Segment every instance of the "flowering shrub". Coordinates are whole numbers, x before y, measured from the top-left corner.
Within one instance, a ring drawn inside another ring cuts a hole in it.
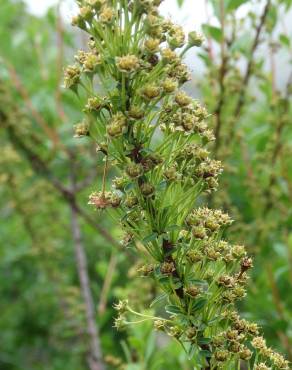
[[[116,305],[119,315],[116,321],[116,327],[121,328],[131,324],[147,320],[153,320],[155,328],[163,331],[180,342],[198,369],[236,369],[243,360],[253,369],[288,369],[288,364],[283,357],[266,346],[264,339],[260,337],[257,325],[240,318],[235,308],[236,301],[244,297],[248,271],[252,266],[252,261],[242,245],[232,245],[225,240],[225,229],[233,221],[222,211],[197,206],[200,194],[209,194],[218,188],[218,177],[222,171],[221,163],[211,158],[207,145],[214,140],[213,132],[206,126],[207,110],[180,89],[190,78],[188,69],[181,59],[190,48],[201,45],[203,37],[195,32],[190,33],[186,41],[183,29],[160,16],[157,9],[161,0],[88,0],[78,2],[81,10],[72,22],[90,35],[89,52],[79,51],[76,57],[76,64],[67,68],[65,74],[65,85],[77,93],[84,105],[85,118],[76,128],[76,137],[89,136],[98,143],[98,150],[104,157],[104,176],[101,190],[90,195],[89,204],[100,210],[107,209],[120,223],[125,232],[123,243],[126,248],[136,248],[148,261],[140,270],[141,275],[151,277],[162,292],[153,302],[166,302],[164,316],[157,317],[136,312],[126,300]],[[110,167],[114,167],[120,176],[113,180],[111,191],[106,189],[106,177]],[[135,317],[139,320],[131,321]]]

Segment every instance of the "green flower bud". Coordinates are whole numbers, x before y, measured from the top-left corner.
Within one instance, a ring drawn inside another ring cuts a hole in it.
[[[194,46],[198,47],[201,46],[204,40],[204,37],[200,34],[195,31],[193,31],[188,34],[188,43],[190,46]]]
[[[165,93],[171,93],[175,91],[177,89],[178,85],[177,81],[175,79],[169,78],[167,78],[163,81],[162,86],[162,87]]]
[[[128,195],[125,200],[124,203],[126,207],[131,208],[132,208],[138,204],[138,198],[136,196],[132,195]]]
[[[116,64],[118,69],[122,72],[126,73],[130,73],[138,70],[140,66],[139,59],[134,55],[127,55],[125,56],[116,58]]]
[[[148,84],[141,90],[141,94],[144,99],[148,100],[152,100],[160,96],[161,90],[157,85],[152,84]]]
[[[154,186],[148,183],[143,183],[140,188],[142,194],[147,197],[147,196],[151,196],[154,192],[155,189]]]
[[[138,120],[143,118],[144,116],[144,111],[138,106],[132,106],[129,111],[128,113],[130,118],[136,119]]]
[[[84,136],[89,136],[89,125],[86,121],[82,121],[82,122],[78,124],[74,127],[75,131],[75,133],[74,137],[77,138],[86,137]]]
[[[201,292],[201,290],[196,286],[191,286],[189,287],[184,290],[186,294],[193,298],[197,297]]]
[[[71,65],[73,66],[68,66],[65,71],[65,75],[64,82],[66,88],[71,88],[71,89],[77,86],[80,80],[81,71],[79,67],[75,65]]]
[[[159,39],[149,38],[149,39],[145,41],[144,46],[147,52],[148,51],[150,53],[155,53],[159,51],[160,40]]]
[[[91,7],[87,6],[85,6],[80,8],[80,14],[81,18],[85,20],[86,21],[90,22],[92,19],[94,15],[94,13],[92,11]]]
[[[188,96],[185,92],[181,91],[180,91],[176,94],[175,98],[175,102],[182,107],[184,107],[190,105],[192,101],[192,98]]]
[[[104,6],[99,14],[99,18],[102,23],[108,24],[112,22],[114,17],[115,17],[115,12],[113,8],[106,6]]]
[[[220,362],[224,362],[228,359],[229,355],[229,352],[225,350],[219,350],[215,352],[214,356],[216,360]]]
[[[126,169],[126,173],[130,176],[128,177],[135,178],[140,177],[143,173],[143,168],[141,164],[132,163],[128,165]]]
[[[247,361],[248,360],[252,357],[252,352],[247,348],[245,348],[239,352],[239,357],[243,360]]]

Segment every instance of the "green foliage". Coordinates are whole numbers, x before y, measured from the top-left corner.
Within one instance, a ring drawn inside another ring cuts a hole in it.
[[[180,207],[181,192],[169,191],[169,179],[153,177],[156,192],[165,195],[164,205],[159,213],[159,220],[153,217],[151,227],[141,228],[143,237],[137,246],[144,256],[136,261],[133,243],[117,253],[117,245],[97,232],[107,230],[118,241],[121,231],[115,221],[86,207],[89,193],[102,187],[103,155],[85,139],[72,139],[72,123],[84,134],[88,127],[82,120],[86,94],[80,94],[81,102],[72,94],[60,88],[63,67],[81,38],[61,21],[54,7],[42,19],[29,15],[22,1],[0,0],[0,138],[1,146],[0,173],[1,195],[0,306],[1,310],[0,368],[12,370],[39,370],[88,369],[89,337],[86,331],[86,310],[77,270],[71,226],[71,202],[56,187],[56,180],[65,190],[71,187],[73,164],[79,189],[75,194],[78,205],[88,218],[78,215],[88,263],[88,273],[95,306],[95,321],[100,331],[103,356],[108,369],[149,370],[182,369],[193,370],[194,347],[184,353],[177,341],[170,341],[163,331],[152,332],[152,323],[147,320],[132,326],[133,316],[139,321],[147,316],[180,320],[184,313],[177,299],[167,302],[170,288],[180,289],[181,283],[175,279],[170,286],[168,277],[155,270],[156,281],[138,276],[145,268],[145,255],[155,265],[147,253],[146,247],[161,261],[161,254],[154,251],[162,240],[156,229],[157,225],[174,240],[180,231],[183,217],[178,221],[173,216],[172,201],[176,197],[173,208]],[[286,353],[291,360],[291,285],[292,224],[291,197],[291,80],[287,77],[282,84],[282,68],[289,77],[290,33],[285,29],[286,16],[292,4],[290,0],[273,1],[261,28],[258,43],[252,52],[255,36],[263,15],[254,9],[264,10],[267,1],[224,1],[224,25],[220,16],[219,1],[208,1],[210,7],[213,3],[212,23],[203,25],[206,41],[200,55],[205,65],[196,78],[197,85],[189,85],[188,90],[197,91],[209,110],[208,125],[216,130],[219,116],[220,128],[217,140],[216,157],[224,163],[224,171],[218,191],[205,196],[210,205],[228,211],[236,221],[230,228],[229,236],[233,242],[245,242],[249,251],[255,258],[246,300],[239,303],[237,308],[246,319],[258,322],[263,328],[268,345]],[[129,298],[133,312],[127,314],[128,324],[124,333],[113,330],[114,302]],[[101,95],[114,91],[110,101],[121,109],[122,84],[117,83],[114,77],[101,82],[94,80],[94,86]],[[140,154],[149,158],[162,142],[161,132],[153,136],[154,148],[148,141]],[[199,297],[191,304],[194,315],[200,315],[208,306],[205,297]],[[205,292],[208,288],[205,277],[191,276],[188,281]],[[251,11],[243,19],[239,19],[237,9],[246,4]],[[208,347],[211,339],[207,334],[197,339],[197,345]],[[100,138],[99,127],[90,124],[90,133],[96,141]],[[109,169],[106,184],[107,189],[119,171]],[[125,194],[136,193],[137,189],[131,181],[125,188]],[[159,115],[161,107],[149,104],[153,110],[152,120]],[[107,42],[117,51],[121,45],[126,50],[126,44]],[[113,71],[116,61],[109,56],[106,62]],[[178,169],[168,168],[167,177],[177,174]],[[105,307],[100,310],[100,297],[105,300]],[[164,157],[174,148],[160,151]],[[239,113],[234,113],[243,96]],[[201,350],[202,356],[210,356],[206,350]],[[132,242],[128,235],[122,242]],[[246,67],[251,66],[246,80]],[[109,282],[109,289],[105,289],[105,281]],[[208,325],[218,325],[210,320]],[[131,151],[133,143],[126,150]],[[196,33],[195,39],[201,41]]]

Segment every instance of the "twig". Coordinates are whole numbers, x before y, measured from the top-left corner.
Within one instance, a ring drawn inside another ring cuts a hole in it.
[[[106,304],[111,285],[114,273],[117,263],[117,258],[116,253],[112,252],[108,266],[107,272],[101,292],[100,299],[98,307],[98,310],[99,314],[103,314],[106,308]]]
[[[219,80],[220,93],[218,102],[217,107],[214,112],[216,120],[215,129],[215,135],[216,139],[214,148],[215,154],[218,150],[220,145],[220,134],[222,122],[222,117],[221,115],[224,104],[225,94],[225,77],[227,70],[227,58],[225,52],[225,22],[224,1],[220,0],[220,18],[222,34],[221,47],[221,62]]]
[[[22,83],[20,78],[17,73],[15,69],[9,62],[2,58],[6,65],[12,81],[17,91],[22,98],[27,108],[37,123],[43,130],[52,141],[55,147],[59,147],[66,151],[64,147],[60,141],[59,137],[56,131],[46,122],[42,116],[34,107],[28,92]]]
[[[71,204],[71,221],[72,233],[74,242],[76,259],[77,266],[81,290],[85,304],[86,309],[87,327],[88,332],[90,339],[90,354],[88,360],[89,365],[91,370],[105,370],[105,366],[102,359],[102,353],[100,339],[95,319],[95,311],[94,306],[89,280],[88,271],[87,260],[82,240],[80,226],[78,222],[78,218],[76,208]]]
[[[57,6],[57,27],[56,31],[57,35],[57,49],[58,51],[56,65],[57,63],[57,81],[55,97],[57,111],[60,117],[64,122],[67,118],[62,105],[61,83],[63,72],[64,49],[64,30],[63,26],[62,17],[60,13],[60,8],[61,2],[60,0]]]
[[[108,231],[103,228],[92,219],[77,203],[76,196],[71,190],[67,188],[53,175],[51,171],[43,160],[34,152],[18,137],[13,128],[10,125],[7,129],[10,139],[13,145],[25,155],[31,166],[34,171],[38,174],[46,178],[55,188],[62,196],[65,201],[75,208],[76,211],[90,226],[99,231],[99,232],[104,238],[106,240],[120,250],[121,250],[121,246],[111,235]]]
[[[269,263],[267,266],[267,272],[271,287],[272,295],[274,304],[277,312],[279,316],[282,321],[286,321],[284,310],[281,299],[280,295],[274,276],[271,265]],[[292,352],[289,338],[287,336],[283,331],[278,330],[277,334],[281,340],[287,351],[289,356],[289,359],[292,359]]]
[[[232,140],[234,136],[235,132],[235,125],[240,115],[245,102],[246,94],[247,87],[252,74],[252,69],[254,56],[260,42],[260,36],[266,21],[271,5],[271,0],[267,0],[267,1],[262,14],[258,25],[256,28],[256,32],[254,40],[251,48],[250,55],[246,70],[241,87],[238,100],[234,112],[233,116],[234,118],[232,122],[231,128],[230,135],[229,139]]]

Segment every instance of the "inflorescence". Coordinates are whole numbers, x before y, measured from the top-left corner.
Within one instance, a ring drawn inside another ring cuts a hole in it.
[[[65,86],[77,93],[84,105],[84,120],[75,127],[75,137],[90,136],[98,145],[98,150],[105,158],[105,177],[108,167],[114,167],[119,174],[113,181],[111,190],[102,189],[90,195],[89,203],[97,209],[106,209],[118,218],[125,232],[123,244],[134,249],[137,242],[143,245],[148,257],[147,263],[139,269],[141,275],[151,277],[163,292],[163,298],[166,304],[164,317],[155,317],[136,312],[131,309],[127,301],[121,302],[115,307],[119,313],[115,326],[122,328],[131,324],[130,317],[134,315],[146,319],[153,320],[155,329],[163,331],[180,342],[199,369],[236,369],[241,361],[247,362],[250,369],[288,369],[288,364],[282,356],[272,351],[260,336],[257,325],[240,318],[235,309],[235,303],[246,295],[245,287],[252,262],[242,245],[232,245],[224,239],[225,229],[233,221],[222,211],[195,207],[199,194],[210,193],[218,188],[218,178],[222,171],[221,163],[211,158],[207,145],[216,138],[205,122],[209,112],[199,103],[180,89],[191,78],[188,69],[181,59],[190,48],[200,46],[204,39],[196,32],[191,32],[187,37],[181,27],[159,15],[158,7],[163,0],[79,0],[80,13],[72,19],[74,24],[90,35],[88,51],[79,51],[76,57],[76,63],[65,70]]]

